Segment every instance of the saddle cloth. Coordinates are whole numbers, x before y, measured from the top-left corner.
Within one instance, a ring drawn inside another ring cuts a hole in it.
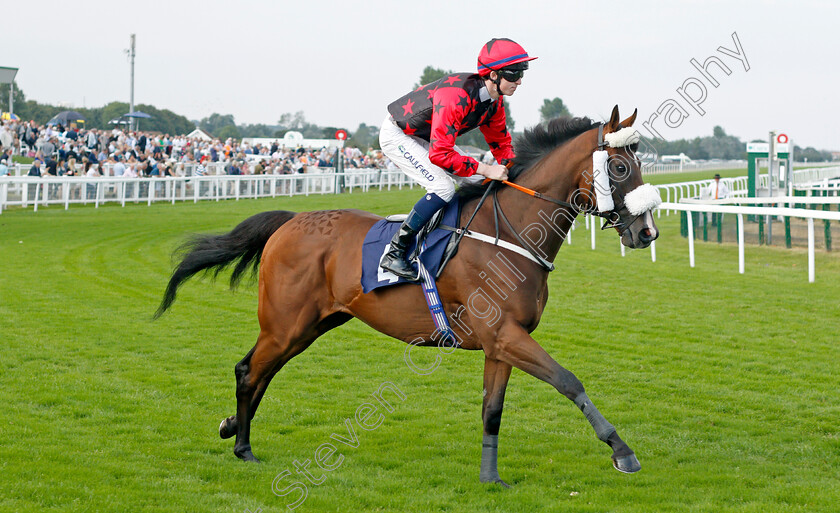
[[[407,280],[378,267],[381,259],[388,249],[392,238],[400,226],[400,222],[395,222],[384,219],[374,224],[368,232],[363,242],[362,255],[362,272],[361,281],[363,292],[367,293],[378,288],[409,282]],[[419,257],[429,274],[435,277],[441,263],[445,251],[453,232],[436,227],[425,239],[426,248],[422,251]],[[457,195],[455,200],[450,202],[443,210],[439,224],[454,227],[458,226],[460,206]],[[416,243],[412,243],[408,249],[407,255],[411,255],[414,251]]]

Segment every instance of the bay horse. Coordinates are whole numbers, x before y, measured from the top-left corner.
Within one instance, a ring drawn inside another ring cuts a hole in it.
[[[420,286],[401,284],[363,293],[360,281],[363,238],[380,217],[360,210],[333,210],[297,213],[282,211],[262,212],[242,222],[226,235],[200,235],[184,245],[183,257],[172,274],[156,317],[172,306],[178,288],[185,280],[202,271],[217,274],[232,264],[231,287],[235,287],[249,268],[259,273],[258,315],[260,330],[255,346],[235,366],[237,413],[223,420],[218,430],[223,439],[236,436],[234,452],[241,460],[257,461],[250,444],[250,423],[272,378],[288,361],[308,348],[319,336],[355,317],[380,332],[410,344],[429,346],[440,344]],[[484,351],[483,445],[479,481],[503,484],[497,469],[497,448],[505,391],[513,366],[548,383],[580,408],[600,440],[611,446],[613,467],[627,473],[639,471],[640,465],[634,453],[589,399],[579,379],[560,365],[530,336],[539,323],[549,295],[547,267],[521,254],[466,237],[437,280],[438,290],[461,349]],[[469,230],[485,234],[494,233],[507,242],[529,238],[530,252],[541,255],[545,263],[553,261],[579,211],[597,213],[598,196],[592,178],[593,154],[599,149],[608,151],[611,189],[606,196],[616,204],[609,216],[625,247],[645,248],[659,235],[649,209],[633,213],[624,202],[629,192],[644,186],[634,145],[608,147],[603,138],[633,124],[637,113],[620,122],[617,105],[607,123],[594,123],[588,118],[563,118],[538,126],[518,138],[510,182],[535,194],[530,198],[512,187],[499,186],[496,198],[499,212],[487,201],[475,215]],[[461,224],[476,209],[477,197],[465,202],[461,212]],[[545,210],[549,203],[539,199],[552,199],[558,207],[548,215]],[[490,268],[498,272],[496,281],[487,278]],[[507,220],[500,226],[497,219],[500,213]]]

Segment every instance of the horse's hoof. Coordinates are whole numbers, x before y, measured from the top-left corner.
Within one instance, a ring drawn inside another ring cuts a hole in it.
[[[255,457],[250,449],[250,448],[241,451],[234,449],[234,452],[237,457],[247,462],[251,462],[260,463],[260,460]]]
[[[222,439],[228,439],[236,434],[237,427],[236,416],[232,416],[227,418],[223,419],[219,426],[219,434]]]
[[[638,472],[641,468],[640,463],[634,453],[624,456],[612,458],[613,466],[619,471],[623,473],[633,473]]]
[[[482,483],[493,484],[498,484],[504,487],[505,488],[511,488],[511,485],[510,485],[505,482],[500,478],[497,478],[499,477],[491,479],[481,480]]]

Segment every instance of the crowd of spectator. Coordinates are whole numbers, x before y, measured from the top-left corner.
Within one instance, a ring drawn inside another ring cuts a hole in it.
[[[118,127],[108,130],[78,128],[74,125],[39,126],[32,121],[3,120],[0,127],[0,176],[9,173],[12,155],[18,154],[35,159],[29,171],[29,176],[118,176],[129,177],[174,176],[213,174],[247,175],[258,174],[287,174],[317,172],[319,168],[335,168],[339,150],[343,152],[343,168],[387,168],[389,163],[380,151],[370,148],[364,153],[359,148],[347,147],[340,150],[321,148],[286,147],[280,139],[267,146],[259,144],[252,146],[245,142],[229,138],[223,141],[126,130]]]

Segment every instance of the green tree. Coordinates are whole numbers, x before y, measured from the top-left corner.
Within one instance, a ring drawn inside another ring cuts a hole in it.
[[[378,133],[375,129],[375,127],[369,127],[364,123],[360,123],[360,124],[356,131],[348,138],[347,145],[360,148],[364,151],[369,147],[373,146],[374,138],[378,138]]]
[[[304,131],[311,124],[307,122],[303,111],[298,111],[295,113],[283,113],[278,121],[279,128],[286,130]]]
[[[238,128],[234,125],[226,125],[220,128],[216,134],[217,138],[223,141],[229,138],[240,139],[241,135]]]
[[[130,110],[129,104],[125,102],[118,102],[111,102],[102,107],[100,113],[100,122],[103,126],[111,121],[119,118]]]
[[[454,72],[450,70],[444,70],[439,68],[435,68],[431,66],[426,66],[423,71],[420,77],[419,83],[416,83],[413,87],[413,89],[416,89],[422,85],[425,85],[433,82],[449,74]]]
[[[223,114],[214,113],[200,120],[199,125],[200,128],[212,134],[216,134],[223,128],[227,126],[235,126],[234,116],[230,114],[221,115]]]
[[[557,117],[566,116],[572,116],[569,110],[560,97],[556,97],[553,99],[544,99],[544,103],[540,109],[541,123]]]
[[[9,102],[10,84],[0,84],[0,111],[5,112],[9,112]],[[23,91],[19,88],[18,84],[14,81],[14,90],[13,101],[15,109],[15,113],[19,112],[20,108],[25,106],[26,99]]]

